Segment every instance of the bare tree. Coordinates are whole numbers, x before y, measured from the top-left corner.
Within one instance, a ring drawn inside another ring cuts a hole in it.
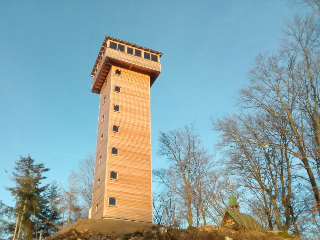
[[[308,3],[308,7],[309,5],[316,13],[320,15],[320,0],[304,0],[307,5]]]
[[[89,208],[91,207],[92,197],[93,185],[94,177],[93,179],[94,174],[95,160],[92,154],[89,154],[85,159],[79,160],[77,169],[73,170],[73,173],[78,183],[78,190],[81,197],[84,202],[86,211],[89,212]]]
[[[157,207],[163,205],[163,208],[155,209],[155,213],[165,212],[166,217],[169,224],[177,226],[182,224],[183,218],[187,220],[187,223],[190,227],[194,225],[198,226],[207,224],[208,220],[216,222],[218,225],[226,206],[222,203],[221,198],[228,199],[224,194],[220,194],[219,189],[222,185],[218,176],[214,171],[212,157],[203,146],[201,141],[195,130],[194,125],[189,126],[191,127],[186,126],[182,129],[178,129],[165,133],[161,133],[159,138],[160,144],[159,154],[166,157],[169,162],[168,169],[155,170],[153,173],[159,184],[163,186],[162,194],[160,192],[162,203],[157,205]]]
[[[78,186],[77,177],[72,171],[68,178],[68,184],[66,189],[62,187],[62,192],[60,198],[61,199],[60,214],[62,217],[62,227],[64,227],[68,226],[85,217],[82,210],[81,203],[79,202],[79,198],[80,192]]]
[[[299,159],[307,173],[309,181],[311,185],[319,214],[320,214],[320,196],[314,170],[318,173],[320,145],[319,108],[319,39],[320,34],[319,21],[312,16],[308,16],[303,19],[296,17],[293,23],[288,23],[287,31],[285,32],[287,37],[279,54],[274,54],[270,56],[264,55],[259,55],[256,60],[254,69],[250,71],[249,77],[251,81],[251,85],[243,89],[240,94],[242,103],[244,107],[254,107],[264,111],[271,115],[285,136],[295,147],[288,150]]]
[[[316,14],[320,15],[320,0],[289,0],[289,2],[295,5],[297,4],[301,4],[307,6],[307,7],[311,7]]]
[[[175,204],[177,197],[175,194],[175,189],[173,185],[174,181],[170,176],[169,170],[163,169],[158,170],[153,171],[154,176],[160,181],[155,183],[162,186],[160,191],[154,191],[153,202],[153,208],[154,222],[161,225],[168,226],[175,228],[178,228],[180,225],[179,217],[180,216],[176,217],[176,204]]]
[[[266,122],[267,116],[257,116],[243,115],[241,116],[233,115],[216,121],[214,124],[216,130],[221,132],[221,139],[219,143],[220,147],[225,149],[227,159],[226,163],[228,168],[236,177],[238,184],[249,189],[255,201],[259,199],[260,202],[255,202],[267,217],[268,228],[273,230],[274,218],[278,229],[286,231],[289,229],[291,220],[290,215],[291,202],[292,176],[291,172],[292,164],[292,159],[286,149],[288,142],[273,126]],[[283,214],[281,208],[285,208]]]
[[[187,207],[187,211],[186,218],[190,227],[193,225],[193,219],[192,204],[193,202],[192,195],[194,188],[192,180],[192,173],[193,171],[192,166],[193,148],[196,143],[197,137],[193,132],[193,128],[185,127],[184,130],[179,129],[165,133],[162,132],[160,135],[160,145],[159,154],[167,157],[170,162],[172,163],[171,167],[177,177],[176,180],[177,180],[176,185],[178,189],[179,193],[183,198]]]
[[[92,196],[93,182],[94,168],[94,164],[95,164],[93,155],[89,155],[84,159],[79,160],[77,168],[71,171],[68,179],[68,183],[67,187],[63,189],[62,193],[61,212],[62,217],[66,225],[73,223],[78,220],[88,217],[88,213],[91,206]]]
[[[223,216],[226,208],[228,207],[228,203],[230,195],[230,182],[229,177],[230,171],[227,169],[223,169],[221,164],[214,162],[218,167],[211,170],[213,171],[209,171],[201,176],[204,178],[203,181],[205,184],[202,188],[202,192],[203,200],[205,208],[205,212],[207,216],[207,218],[215,224],[220,225]]]
[[[249,72],[250,85],[243,88],[240,92],[239,104],[243,114],[226,117],[215,121],[215,129],[221,132],[220,146],[224,148],[228,156],[228,168],[238,175],[239,182],[253,194],[259,201],[256,210],[261,210],[265,214],[270,230],[275,226],[279,229],[293,231],[297,237],[305,225],[298,220],[312,215],[315,210],[320,217],[320,197],[319,188],[320,166],[320,124],[319,119],[320,98],[319,94],[320,86],[320,29],[319,18],[311,15],[307,15],[302,18],[297,17],[291,22],[287,22],[287,27],[284,32],[285,38],[278,52],[271,54],[259,54],[254,63],[254,68]],[[297,192],[297,188],[311,198],[307,199],[305,204]]]

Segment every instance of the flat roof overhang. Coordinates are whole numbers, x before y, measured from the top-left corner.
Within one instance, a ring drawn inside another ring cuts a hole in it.
[[[91,92],[99,94],[104,82],[107,77],[112,66],[117,66],[148,75],[150,76],[150,88],[160,73],[161,71],[161,65],[159,62],[155,62],[144,58],[132,55],[107,47],[101,57],[96,73],[92,76],[93,78],[91,86]]]

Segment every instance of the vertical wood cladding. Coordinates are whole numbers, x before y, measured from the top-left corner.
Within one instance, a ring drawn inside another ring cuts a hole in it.
[[[97,137],[97,142],[95,164],[95,168],[93,188],[92,202],[91,213],[91,217],[100,219],[103,218],[104,199],[106,194],[106,185],[105,187],[107,160],[108,139],[109,119],[109,114],[111,106],[110,94],[111,92],[111,74],[109,74],[101,90],[99,108],[98,126]],[[96,208],[97,204],[100,210],[96,213]],[[100,179],[100,186],[98,186],[98,179]],[[101,136],[103,133],[103,141],[101,141]],[[104,114],[104,122],[102,120]],[[101,164],[100,161],[100,155],[101,157]]]
[[[92,218],[109,218],[124,219],[147,222],[152,222],[152,196],[151,151],[150,101],[150,76],[116,66],[112,66],[100,92],[100,102],[96,157],[92,209]],[[116,197],[116,206],[109,206],[109,197]],[[110,179],[110,172],[113,171],[118,173],[118,179]],[[117,155],[110,153],[113,146],[119,150]],[[119,132],[113,132],[113,125],[119,126]],[[113,111],[113,105],[119,105],[119,111]],[[120,87],[120,92],[115,92],[115,86]],[[97,214],[95,206],[99,203],[99,210]],[[101,181],[100,188],[97,184],[99,177]],[[115,74],[117,70],[121,70],[121,75]],[[99,165],[99,159],[102,154],[102,161]],[[99,138],[104,134],[103,141]],[[104,114],[104,122],[101,121]],[[106,102],[103,101],[106,95]]]

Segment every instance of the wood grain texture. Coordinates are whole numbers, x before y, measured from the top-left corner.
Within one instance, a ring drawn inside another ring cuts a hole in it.
[[[97,143],[92,210],[91,217],[96,219],[107,218],[123,219],[146,222],[152,222],[152,182],[151,159],[151,137],[150,114],[150,77],[151,76],[116,66],[112,66],[101,89]],[[118,180],[110,179],[110,171],[114,171],[118,173]],[[109,197],[116,197],[116,206],[109,206]],[[114,155],[110,152],[113,147],[118,148],[118,154]],[[119,105],[121,111],[117,112],[113,110],[113,105]],[[119,132],[113,132],[113,125],[119,126]],[[118,92],[113,91],[115,86],[119,86],[121,90]],[[121,71],[120,77],[114,73],[116,69]],[[96,186],[99,178],[101,182],[100,187]],[[96,205],[99,204],[99,211],[96,213]],[[104,133],[104,138],[101,143],[100,137]],[[99,164],[100,155],[102,155],[102,163]],[[104,122],[101,121],[103,114],[105,118]],[[105,95],[107,100],[104,104]]]

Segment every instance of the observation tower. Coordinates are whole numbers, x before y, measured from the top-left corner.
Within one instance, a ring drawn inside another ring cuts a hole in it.
[[[150,108],[150,88],[160,73],[161,69],[160,59],[162,53],[117,39],[106,36],[94,65],[91,75],[93,77],[91,91],[100,95],[95,167],[92,202],[90,215],[92,219],[120,219],[152,223],[152,180],[151,157],[151,131]]]

